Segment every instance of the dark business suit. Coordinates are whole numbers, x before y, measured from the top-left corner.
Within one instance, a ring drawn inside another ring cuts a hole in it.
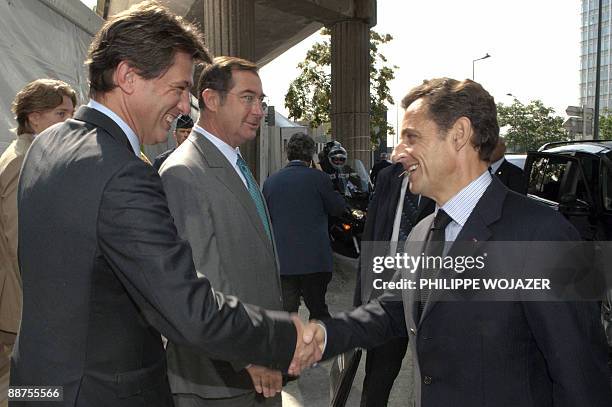
[[[517,166],[509,162],[505,159],[503,159],[502,163],[495,172],[495,174],[505,186],[514,191],[524,195],[527,193],[527,183],[525,179],[523,170]]]
[[[19,259],[23,278],[24,300],[23,318],[12,362],[11,385],[63,385],[64,406],[172,406],[160,333],[175,342],[200,348],[210,355],[221,359],[246,361],[286,369],[291,359],[296,338],[293,323],[243,304],[235,298],[213,292],[208,280],[196,278],[190,246],[178,237],[168,209],[160,179],[156,171],[136,157],[120,127],[104,114],[83,106],[72,120],[50,128],[35,140],[24,163],[19,190]],[[55,406],[55,403],[33,402],[33,406]]]
[[[408,342],[407,338],[399,337],[390,339],[382,345],[371,348],[367,350],[365,374],[361,399],[361,405],[365,407],[386,406],[394,382],[401,368],[403,358],[406,352]],[[388,242],[392,239],[393,225],[402,188],[404,167],[399,162],[380,171],[373,197],[368,207],[367,218],[362,240],[364,242]],[[361,266],[358,275],[354,301],[356,306],[366,303],[382,293],[373,290],[372,281],[373,275],[369,269],[372,256],[388,256],[388,246],[378,243],[371,248],[377,252],[372,254],[367,248],[361,253],[369,259],[360,258]],[[415,218],[416,223],[433,212],[435,205],[434,201],[426,197],[421,197]],[[411,194],[408,187],[405,194]]]
[[[329,315],[325,299],[326,288],[330,280],[333,266],[331,249],[328,232],[328,216],[341,216],[346,205],[344,198],[334,190],[329,176],[320,170],[309,168],[303,161],[292,161],[284,168],[270,176],[264,183],[263,192],[270,214],[279,259],[281,279],[283,284],[283,302],[287,311],[296,312],[299,307],[301,293],[309,310],[311,319],[320,319]]]
[[[476,301],[444,302],[432,294],[419,320],[417,294],[412,289],[399,292],[391,292],[364,307],[326,322],[328,338],[325,358],[357,346],[366,348],[378,344],[391,335],[406,336],[410,332],[410,347],[415,361],[418,407],[466,406],[525,407],[577,406],[606,407],[612,405],[612,396],[607,376],[605,340],[596,304],[589,302],[494,302],[484,303]],[[456,241],[579,241],[578,233],[561,215],[520,195],[510,191],[494,178],[472,212]],[[419,223],[413,230],[406,248],[410,255],[419,255],[433,220],[433,214]],[[407,272],[397,277],[412,278]],[[448,254],[453,255],[454,245]]]

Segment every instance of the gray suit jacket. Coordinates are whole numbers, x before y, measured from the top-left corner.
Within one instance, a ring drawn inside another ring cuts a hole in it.
[[[233,166],[219,150],[201,134],[192,132],[188,139],[165,161],[160,171],[169,206],[180,236],[190,242],[198,276],[204,270],[214,289],[240,296],[242,300],[270,309],[282,310],[282,302],[278,266],[272,242],[268,238],[258,215],[255,204]],[[168,343],[168,366],[171,389],[175,393],[191,393],[210,398],[220,398],[233,396],[254,390],[250,377],[243,368],[246,364],[237,364],[211,359],[201,351]]]

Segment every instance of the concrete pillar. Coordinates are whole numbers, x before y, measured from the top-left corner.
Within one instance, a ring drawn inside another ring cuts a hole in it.
[[[216,56],[226,55],[238,57],[253,61],[254,57],[254,44],[255,2],[251,0],[204,0],[204,8],[203,29],[206,44],[211,52]],[[241,154],[250,167],[256,179],[259,179],[259,135],[256,140],[246,143],[240,147]]]
[[[215,55],[226,55],[240,57],[249,60],[253,60],[254,54],[254,15],[255,5],[253,0],[204,0],[204,25],[203,29],[205,36],[205,40],[211,52]]]
[[[348,152],[349,159],[360,159],[369,170],[370,166],[371,149],[369,123],[369,26],[367,22],[355,19],[338,22],[331,27],[331,66],[332,96],[331,113],[332,137],[341,142]]]

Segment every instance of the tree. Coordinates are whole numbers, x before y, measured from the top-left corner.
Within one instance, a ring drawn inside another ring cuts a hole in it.
[[[299,63],[298,67],[301,71],[298,77],[291,82],[285,98],[285,105],[289,111],[289,115],[292,119],[307,121],[313,127],[330,122],[331,98],[331,47],[329,38],[321,42],[315,43],[307,53],[305,60]],[[370,29],[370,136],[373,144],[378,144],[378,138],[380,134],[394,134],[394,129],[388,125],[386,115],[387,110],[386,105],[394,103],[387,83],[395,78],[394,72],[397,66],[387,66],[387,60],[380,50],[380,46],[392,41],[392,36],[388,34],[382,35]],[[329,29],[322,29],[321,34],[328,37],[332,34]]]
[[[605,109],[602,113],[599,118],[599,139],[604,140],[612,140],[612,115],[609,109]]]
[[[498,121],[501,128],[507,126],[505,137],[509,151],[520,153],[524,153],[531,150],[536,150],[545,143],[556,141],[564,141],[569,140],[569,136],[567,132],[563,127],[563,121],[562,117],[555,115],[553,108],[544,106],[543,102],[539,100],[534,100],[525,105],[515,98],[511,105],[505,105],[501,103],[497,104]]]

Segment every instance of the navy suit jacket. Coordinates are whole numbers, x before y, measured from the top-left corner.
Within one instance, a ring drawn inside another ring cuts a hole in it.
[[[341,216],[346,205],[343,197],[333,189],[332,182],[327,174],[319,170],[310,168],[303,162],[292,161],[285,167],[268,178],[264,183],[263,192],[269,211],[277,248],[281,275],[297,275],[332,271],[332,255],[328,232],[328,216]]]
[[[393,226],[403,179],[402,174],[405,170],[400,162],[382,169],[379,173],[373,196],[368,206],[366,222],[362,239],[362,255],[360,259],[360,268],[357,277],[354,299],[354,306],[358,306],[369,301],[374,296],[381,295],[372,288],[369,280],[362,278],[364,273],[371,273],[371,256],[385,256],[389,253],[384,249],[389,247],[380,243],[373,245],[368,242],[389,242],[392,236]],[[416,218],[417,222],[433,212],[435,208],[435,202],[429,198],[421,196],[418,207]],[[411,194],[408,188],[406,193]]]
[[[10,379],[12,386],[63,386],[63,406],[172,406],[166,370],[166,357],[160,334],[177,343],[195,347],[216,358],[248,362],[286,369],[294,351],[296,332],[290,319],[243,304],[236,299],[214,292],[207,278],[197,278],[189,244],[177,235],[158,173],[136,156],[121,128],[107,116],[91,108],[81,107],[71,120],[49,128],[34,141],[24,162],[19,189],[19,258],[23,281],[24,306],[21,328],[13,355]],[[32,406],[48,405],[43,402],[32,402]]]
[[[592,302],[519,302],[439,301],[431,296],[421,317],[417,319],[418,298],[413,290],[390,292],[358,309],[325,321],[328,336],[324,359],[356,347],[369,348],[383,343],[391,336],[410,336],[409,344],[415,365],[417,407],[470,407],[477,406],[514,407],[608,407],[612,405],[612,396],[607,365],[607,350],[598,305]],[[523,196],[510,191],[494,176],[492,182],[479,201],[458,236],[456,241],[580,241],[578,233],[562,215]],[[412,231],[406,249],[418,255],[433,221],[433,214],[421,221]]]

